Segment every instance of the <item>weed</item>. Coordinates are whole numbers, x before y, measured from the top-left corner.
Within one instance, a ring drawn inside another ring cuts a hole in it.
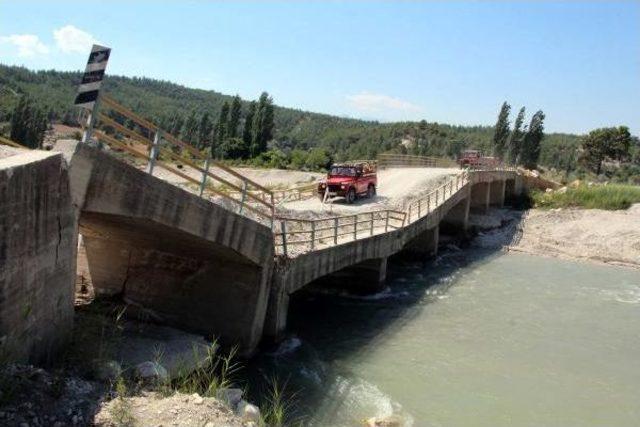
[[[547,208],[582,207],[580,208],[594,209],[617,210],[629,208],[633,203],[640,203],[640,186],[627,185],[621,184],[611,184],[607,185],[595,185],[591,186],[583,185],[573,188],[567,188],[565,192],[556,191],[547,193],[545,192],[533,192],[531,196],[536,207]]]
[[[115,390],[117,396],[110,409],[110,414],[112,422],[114,423],[116,427],[134,427],[136,424],[136,420],[132,413],[130,402],[126,399],[127,395],[127,386],[125,380],[121,377],[116,381]]]

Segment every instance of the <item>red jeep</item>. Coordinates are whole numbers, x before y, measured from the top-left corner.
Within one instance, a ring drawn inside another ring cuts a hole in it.
[[[499,163],[499,159],[492,157],[484,156],[480,151],[476,150],[464,150],[458,160],[460,167],[464,168],[467,167],[471,168],[496,167]]]
[[[349,204],[353,203],[358,196],[374,197],[376,193],[377,181],[376,167],[375,162],[369,161],[358,161],[347,163],[335,164],[331,166],[326,179],[321,181],[318,185],[318,195],[321,200],[325,201],[329,198],[338,197],[344,197]]]

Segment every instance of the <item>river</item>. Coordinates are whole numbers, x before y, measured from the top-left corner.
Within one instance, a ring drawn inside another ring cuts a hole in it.
[[[277,348],[257,356],[246,369],[253,382],[274,377],[287,382],[287,391],[294,392],[295,416],[306,426],[358,426],[371,417],[397,416],[408,426],[640,426],[640,271],[510,253],[494,253],[472,250],[447,252],[431,264],[403,264],[391,266],[389,288],[382,293],[368,297],[337,295],[302,294],[292,299],[289,321],[290,336]]]

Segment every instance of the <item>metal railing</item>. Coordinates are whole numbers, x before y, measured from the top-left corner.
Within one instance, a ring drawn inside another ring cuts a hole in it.
[[[427,195],[411,202],[407,208],[407,225],[427,215],[443,203],[456,192],[462,188],[465,184],[469,182],[469,175],[468,171],[464,171],[457,175],[427,194]]]
[[[378,155],[378,168],[383,169],[390,167],[448,167],[455,166],[455,162],[449,159],[423,156],[409,155],[389,153],[383,153]]]
[[[312,220],[294,218],[278,217],[279,229],[274,234],[276,254],[287,256],[293,252],[304,252],[332,246],[364,238],[401,228],[405,225],[406,213],[389,209]]]
[[[205,191],[233,204],[239,214],[246,210],[256,215],[261,219],[266,219],[272,227],[275,214],[274,195],[272,191],[253,181],[223,164],[203,155],[199,150],[169,133],[165,132],[156,125],[124,107],[108,96],[101,95],[101,110],[94,119],[104,125],[102,130],[94,130],[93,134],[99,141],[127,152],[132,155],[147,161],[146,171],[151,174],[157,166],[198,187],[199,196],[203,197]],[[118,116],[127,118],[135,124],[134,129],[125,126],[117,121]],[[196,172],[196,178],[180,168],[185,165]],[[131,145],[133,143],[146,145],[145,153]],[[171,159],[181,165],[177,167],[161,159]],[[104,109],[111,110],[111,115],[105,114]],[[125,136],[128,140],[119,139],[118,135]],[[188,157],[183,155],[186,150]],[[111,132],[105,132],[109,127]]]

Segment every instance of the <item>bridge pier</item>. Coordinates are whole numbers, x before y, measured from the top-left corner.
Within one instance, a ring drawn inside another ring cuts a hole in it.
[[[490,182],[489,195],[489,205],[494,206],[500,208],[504,207],[506,186],[506,180],[503,179]]]
[[[490,200],[491,184],[488,182],[479,182],[474,184],[471,189],[471,208],[484,214],[489,208]]]
[[[439,232],[443,232],[447,234],[466,234],[468,227],[468,220],[472,197],[471,186],[467,185],[462,191],[466,191],[466,196],[461,200],[444,215],[440,223]]]
[[[416,260],[424,260],[436,256],[438,251],[439,235],[440,227],[436,226],[423,232],[407,243],[401,252],[401,256],[404,258]]]

